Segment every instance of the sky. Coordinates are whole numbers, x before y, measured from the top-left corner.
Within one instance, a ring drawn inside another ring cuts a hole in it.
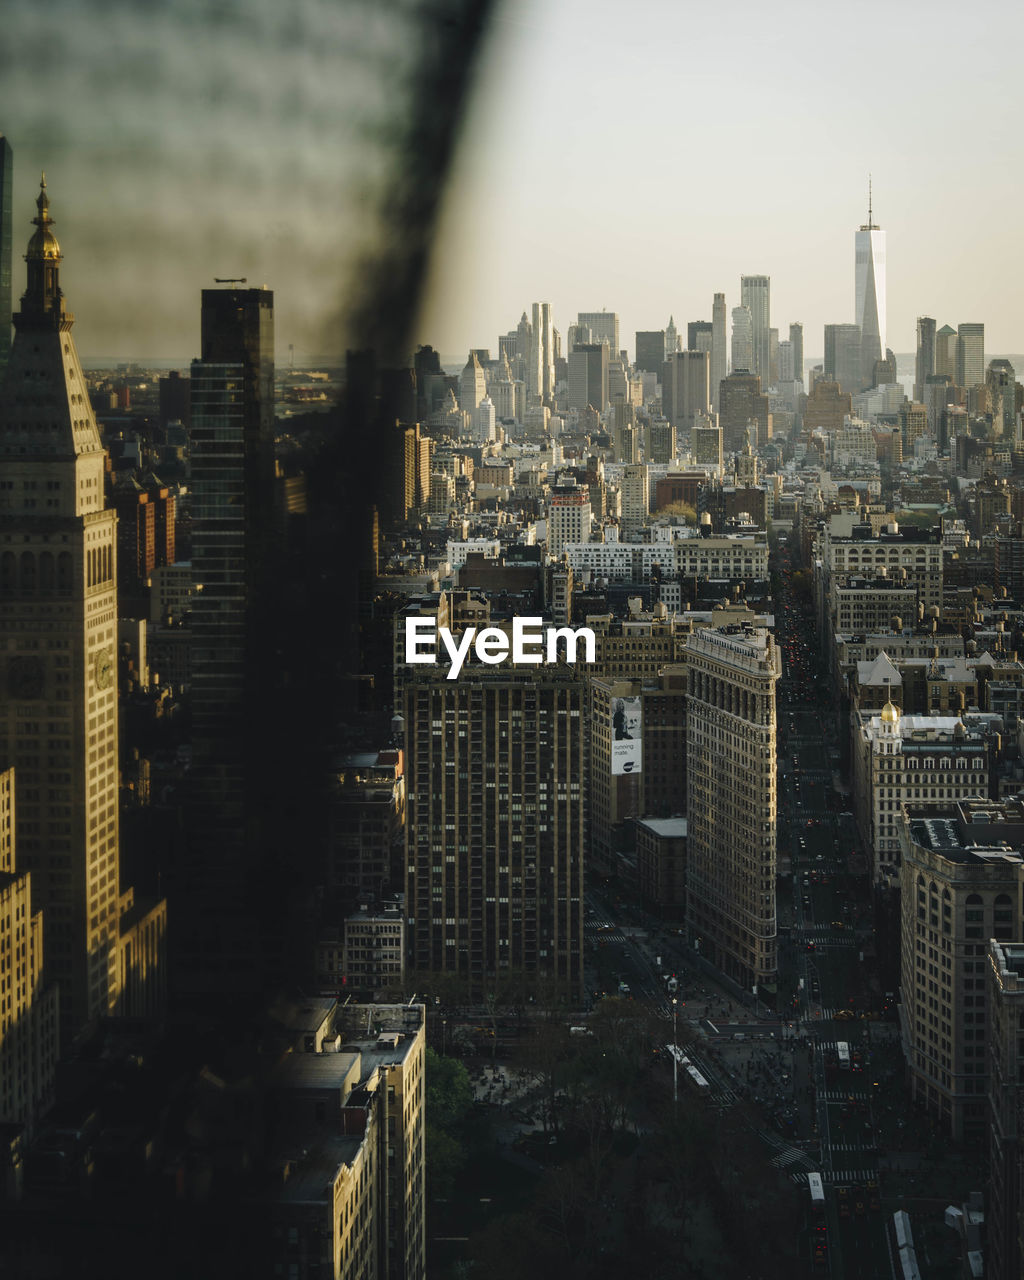
[[[853,320],[853,233],[866,217],[868,172],[873,175],[875,220],[887,231],[889,346],[913,351],[915,316],[929,313],[941,323],[984,321],[988,354],[1024,349],[1018,302],[1024,252],[1018,226],[1024,176],[1017,149],[1022,92],[1010,55],[1024,36],[1024,12],[1005,2],[823,5],[796,0],[716,6],[684,0],[503,0],[491,22],[434,243],[429,285],[411,335],[457,361],[472,347],[491,347],[535,301],[549,301],[563,336],[579,310],[616,310],[630,351],[635,330],[709,318],[714,291],[736,306],[741,273],[771,275],[773,325],[803,320],[807,356],[821,355],[823,324]],[[0,123],[15,156],[15,286],[18,293],[40,169],[45,168],[63,262],[62,280],[82,357],[191,359],[198,347],[199,291],[217,276],[246,278],[275,290],[278,361],[313,362],[359,343],[343,321],[367,257],[376,251],[394,156],[389,133],[412,101],[409,86],[427,0],[168,0],[9,0],[0,50]]]
[[[663,328],[672,314],[685,337],[685,321],[710,318],[713,293],[723,290],[729,309],[738,304],[740,274],[770,274],[772,319],[786,337],[790,321],[803,320],[807,356],[823,354],[823,325],[854,320],[854,233],[867,217],[868,174],[872,174],[875,221],[887,231],[889,347],[898,352],[914,351],[916,315],[933,315],[941,323],[985,322],[987,352],[1024,350],[1018,295],[1024,266],[1019,210],[1024,184],[1019,148],[1022,88],[1004,51],[1020,47],[1024,10],[1008,3],[883,3],[861,0],[855,5],[735,0],[726,6],[658,0],[524,0],[504,6],[493,25],[438,237],[430,289],[419,324],[420,339],[463,359],[470,346],[495,346],[533,301],[549,301],[562,336],[581,310],[617,310],[622,341],[632,353],[635,330]]]

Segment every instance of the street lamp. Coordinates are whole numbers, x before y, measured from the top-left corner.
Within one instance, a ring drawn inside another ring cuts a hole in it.
[[[678,1055],[677,1032],[677,998],[673,995],[672,1000],[673,1030],[673,1102],[677,1107],[678,1099]]]

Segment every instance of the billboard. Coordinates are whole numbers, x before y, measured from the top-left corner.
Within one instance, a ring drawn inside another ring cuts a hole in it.
[[[611,706],[612,720],[611,771],[613,776],[641,772],[642,757],[641,696],[612,698]]]

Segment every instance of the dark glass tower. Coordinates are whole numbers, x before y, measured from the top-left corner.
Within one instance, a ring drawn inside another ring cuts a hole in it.
[[[183,995],[258,992],[266,953],[262,927],[265,841],[261,826],[268,777],[264,691],[268,669],[265,653],[269,604],[265,585],[271,569],[274,526],[274,368],[273,293],[262,289],[222,289],[202,292],[201,357],[191,367],[192,566],[196,590],[192,612],[192,774],[186,809],[186,852],[176,893],[180,919],[175,972]]]
[[[11,330],[13,296],[12,271],[12,211],[13,159],[11,146],[5,136],[0,135],[0,378],[2,378],[9,360],[12,339]]]

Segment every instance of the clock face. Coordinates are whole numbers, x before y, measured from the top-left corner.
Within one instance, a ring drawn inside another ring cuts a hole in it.
[[[108,648],[104,648],[96,656],[94,666],[94,676],[97,687],[101,689],[106,689],[112,684],[114,671],[112,651]]]
[[[42,697],[44,686],[44,667],[40,658],[32,656],[17,656],[12,658],[8,666],[8,693],[11,698],[21,700],[34,700]]]

